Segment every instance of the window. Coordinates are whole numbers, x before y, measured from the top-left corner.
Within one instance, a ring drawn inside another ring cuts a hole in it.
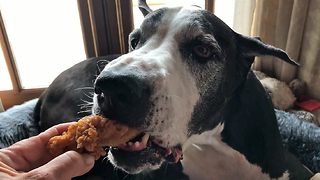
[[[13,56],[17,69],[22,89],[27,89],[47,87],[59,73],[80,61],[86,59],[84,48],[77,4],[76,1],[57,0],[53,1],[33,0],[28,1],[22,0],[9,1],[5,0],[0,0],[2,16]]]
[[[91,57],[126,52],[128,34],[132,31],[132,19],[131,0],[80,0],[74,1],[57,0],[53,1],[33,0],[26,1],[22,0],[9,1],[5,0],[0,0],[0,42],[3,52],[3,56],[0,52],[0,69],[1,81],[0,98],[5,109],[7,109],[16,104],[20,104],[28,100],[38,97],[59,73],[78,62]]]
[[[77,62],[86,59],[82,36],[77,3],[76,1],[68,1],[60,0],[52,1],[32,0],[28,1],[22,0],[9,1],[5,0],[0,0],[0,32],[0,39],[2,50],[0,54],[0,66],[1,81],[0,98],[5,109],[6,109],[16,104],[20,104],[27,100],[38,97],[57,75]]]

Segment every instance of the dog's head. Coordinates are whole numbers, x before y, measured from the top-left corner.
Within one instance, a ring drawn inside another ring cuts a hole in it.
[[[140,129],[145,132],[130,142],[117,148],[111,148],[108,156],[113,164],[130,173],[136,173],[146,168],[157,168],[165,160],[176,162],[181,158],[181,147],[191,135],[214,128],[219,122],[215,117],[241,82],[244,81],[249,70],[254,56],[259,55],[271,55],[279,57],[290,63],[294,64],[283,51],[263,43],[259,39],[241,36],[230,29],[225,23],[209,12],[196,7],[178,8],[162,8],[153,12],[144,2],[140,2],[140,8],[146,18],[141,26],[130,34],[130,52],[109,63],[97,78],[95,84],[95,91],[93,113],[107,117]]]

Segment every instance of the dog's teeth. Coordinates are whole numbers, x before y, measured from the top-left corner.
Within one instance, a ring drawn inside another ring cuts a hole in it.
[[[147,142],[149,138],[149,134],[145,134],[142,138],[141,142],[145,145],[147,145]]]
[[[159,158],[160,156],[158,152],[157,152],[154,154],[156,158]]]
[[[139,147],[140,145],[141,144],[137,141],[134,143],[135,147]]]
[[[128,145],[131,146],[132,146],[133,143],[132,142],[128,142]]]

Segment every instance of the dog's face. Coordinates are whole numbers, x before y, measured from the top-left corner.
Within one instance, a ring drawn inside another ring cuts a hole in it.
[[[120,147],[111,148],[108,157],[111,162],[118,167],[130,173],[137,173],[146,168],[156,169],[164,160],[176,162],[182,157],[181,147],[192,134],[200,133],[215,127],[220,121],[214,119],[221,109],[245,76],[249,66],[241,54],[236,34],[226,25],[212,14],[197,7],[189,7],[187,8],[165,8],[149,13],[140,27],[130,34],[130,52],[109,63],[100,74],[95,83],[95,90],[93,114],[102,115],[137,128],[141,129],[144,133]],[[253,54],[256,52],[245,52],[245,54]]]
[[[187,8],[163,8],[147,15],[141,27],[133,31],[130,35],[131,52],[109,63],[98,78],[96,82],[96,92],[94,112],[141,129],[150,135],[149,144],[144,150],[128,152],[120,149],[114,149],[110,151],[109,157],[113,163],[131,173],[135,173],[147,167],[152,168],[158,167],[164,159],[178,160],[181,153],[179,149],[191,134],[200,132],[211,128],[215,123],[200,125],[199,121],[206,120],[201,118],[207,117],[218,112],[236,84],[233,80],[226,83],[228,79],[235,79],[235,48],[233,37],[233,32],[223,23],[207,11],[202,10],[197,7]],[[225,35],[216,35],[221,33]]]

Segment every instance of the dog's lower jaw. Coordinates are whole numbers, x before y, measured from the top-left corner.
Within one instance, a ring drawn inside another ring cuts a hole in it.
[[[158,161],[148,162],[143,162],[143,160],[139,160],[135,161],[127,160],[132,162],[129,162],[132,163],[138,163],[134,165],[128,165],[129,163],[127,162],[122,162],[118,160],[117,159],[111,152],[110,150],[108,153],[108,159],[114,167],[118,168],[130,174],[137,174],[143,171],[143,170],[150,169],[155,170],[153,169],[158,169],[164,161],[163,159],[158,159]]]

